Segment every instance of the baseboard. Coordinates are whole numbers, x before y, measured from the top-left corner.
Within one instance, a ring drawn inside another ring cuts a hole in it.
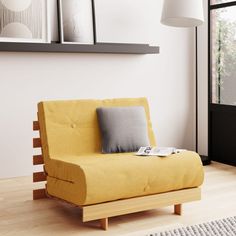
[[[209,157],[208,156],[200,155],[202,162],[204,166],[207,165],[211,164],[211,161]]]

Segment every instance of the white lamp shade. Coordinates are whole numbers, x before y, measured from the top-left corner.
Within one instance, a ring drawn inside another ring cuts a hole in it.
[[[169,26],[180,27],[194,27],[200,25],[204,22],[203,9],[203,1],[201,0],[164,0],[161,22],[161,23]]]

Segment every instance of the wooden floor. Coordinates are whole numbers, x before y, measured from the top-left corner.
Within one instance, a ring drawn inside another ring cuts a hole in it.
[[[85,224],[81,223],[81,214],[79,209],[50,199],[32,201],[32,190],[33,186],[31,177],[24,177],[0,180],[0,236],[6,235],[8,236],[15,235],[20,236],[35,235],[52,236],[54,233],[56,236],[63,235],[67,236],[74,235],[90,235],[94,236],[101,235],[112,235],[112,236],[128,234],[142,230],[149,230],[153,228],[157,228],[161,230],[186,225],[199,223],[230,216],[236,215],[236,168],[218,163],[213,164],[205,167],[205,181],[202,187],[202,200],[198,202],[188,203],[183,206],[183,216],[178,216],[173,214],[173,207],[169,207],[155,210],[115,217],[109,219],[109,229],[107,232],[100,230],[98,221],[93,221]]]

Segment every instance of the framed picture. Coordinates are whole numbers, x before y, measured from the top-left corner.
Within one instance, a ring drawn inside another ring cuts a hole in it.
[[[60,42],[70,44],[70,43],[75,44],[94,44],[96,40],[94,16],[94,5],[93,0],[58,0],[59,9],[60,29]]]
[[[0,42],[23,42],[42,43],[46,43],[50,42],[50,28],[48,10],[48,0],[0,0]]]
[[[152,17],[150,17],[151,4],[147,3],[151,1],[143,0],[94,0],[95,6],[94,6],[96,14],[96,43],[105,43],[109,42],[118,43],[144,44],[149,44],[152,39],[156,37],[153,32],[155,32],[152,27],[154,27]]]
[[[59,43],[60,42],[59,33],[59,25],[58,8],[58,0],[49,0],[50,22],[51,39],[51,42],[55,43]]]

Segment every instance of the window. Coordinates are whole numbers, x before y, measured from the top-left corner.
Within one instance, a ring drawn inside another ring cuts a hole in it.
[[[211,102],[217,104],[236,105],[236,1],[218,0],[211,0],[210,11],[210,24],[211,46],[210,50],[211,58]]]

